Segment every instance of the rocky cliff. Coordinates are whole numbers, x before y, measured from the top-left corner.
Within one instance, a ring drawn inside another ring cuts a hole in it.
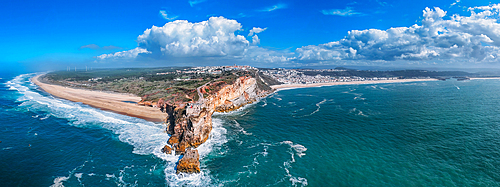
[[[210,94],[205,98],[201,97],[197,102],[192,103],[188,103],[184,106],[178,107],[169,105],[163,100],[158,101],[157,106],[169,116],[164,120],[167,126],[167,131],[171,136],[168,141],[168,145],[164,148],[165,152],[170,149],[169,144],[176,154],[185,154],[188,149],[192,152],[191,148],[196,148],[207,140],[212,129],[212,114],[215,112],[226,112],[235,110],[247,104],[254,102],[272,92],[272,90],[266,90],[259,87],[258,80],[249,76],[244,76],[235,80],[233,84],[223,86],[214,93]],[[197,157],[190,154],[190,158],[185,156],[178,162],[184,165],[179,164],[177,168],[179,172],[199,172],[199,164]],[[183,168],[183,166],[189,166],[189,168]],[[192,165],[198,165],[198,168]],[[198,89],[199,91],[205,89]],[[196,160],[196,162],[191,161]]]

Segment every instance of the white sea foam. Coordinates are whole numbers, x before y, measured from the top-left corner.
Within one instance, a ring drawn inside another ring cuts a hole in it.
[[[252,135],[252,133],[250,133],[246,132],[244,128],[242,127],[241,126],[236,120],[233,120],[234,124],[233,122],[233,126],[237,128],[239,132],[241,132],[246,135]]]
[[[299,177],[295,177],[289,174],[287,176],[291,178],[289,179],[292,183],[293,186],[298,186],[300,184],[302,186],[307,186],[308,184],[307,179],[305,178]]]
[[[283,141],[280,143],[285,144],[286,144],[290,146],[295,152],[299,157],[301,157],[307,154],[304,153],[308,150],[307,149],[305,146],[299,144],[295,144],[291,141]]]
[[[75,173],[74,175],[77,179],[79,183],[83,186],[84,186],[82,183],[81,179],[83,174],[84,173]]]
[[[200,158],[202,158],[208,155],[215,148],[219,148],[224,144],[227,142],[226,136],[227,132],[227,131],[222,125],[222,120],[217,118],[213,118],[212,121],[212,131],[210,132],[210,136],[208,140],[197,148],[199,152],[200,156]]]
[[[323,100],[315,104],[317,107],[317,109],[308,115],[306,116],[310,116],[320,111],[321,105],[322,104],[324,104],[327,100],[328,99],[323,99]]]
[[[311,116],[316,113],[320,111],[321,105],[327,102],[331,102],[335,101],[332,99],[326,100],[328,99],[323,99],[323,100],[315,104],[316,108],[317,107],[315,111],[314,111],[309,114],[301,116],[292,116],[295,117],[300,117],[298,118],[304,117]],[[296,110],[292,113],[296,113],[296,112],[304,110],[306,108],[302,108],[298,110]]]
[[[305,146],[299,144],[295,144],[291,141],[283,141],[279,143],[281,144],[285,144],[290,146],[290,148],[291,160],[287,161],[283,163],[283,168],[285,169],[286,173],[286,177],[281,180],[280,182],[282,182],[287,178],[291,181],[293,186],[298,186],[298,185],[302,186],[306,186],[308,185],[307,180],[306,178],[298,177],[294,176],[290,174],[290,168],[292,168],[292,164],[296,161],[294,156],[294,152],[300,157],[304,156],[307,149]]]
[[[74,174],[75,172],[76,171],[86,166],[84,165],[89,161],[85,161],[83,164],[75,168],[71,171],[69,172],[68,176],[60,176],[55,178],[54,180],[54,184],[51,185],[51,187],[64,187],[63,182],[67,181],[68,180],[73,176],[77,177],[77,178],[80,183],[81,174]]]
[[[43,120],[44,120],[50,117],[52,115],[48,114],[47,115],[41,118],[38,119]]]
[[[36,74],[28,74],[18,76],[8,82],[10,86],[14,87],[21,95],[17,100],[21,102],[20,106],[30,110],[46,112],[49,114],[41,119],[42,120],[52,116],[59,118],[67,119],[69,125],[83,128],[94,127],[99,127],[110,130],[114,133],[118,135],[118,139],[133,146],[133,153],[144,155],[152,154],[166,161],[167,166],[165,170],[166,182],[171,186],[181,186],[185,185],[192,186],[205,186],[210,184],[210,176],[208,176],[209,171],[202,168],[202,172],[198,174],[189,174],[177,175],[175,169],[176,162],[179,160],[179,156],[174,154],[168,155],[161,152],[161,148],[168,143],[169,136],[165,131],[165,125],[158,123],[154,123],[143,120],[93,108],[86,105],[48,96],[40,93],[36,89],[36,85],[26,83],[28,79]],[[210,138],[203,144],[197,148],[202,159],[206,156],[216,147],[219,147],[227,141],[225,137],[226,131],[222,126],[221,120],[213,119],[213,128],[210,134]],[[71,173],[69,176],[59,177],[54,180],[54,185],[59,185],[73,176]],[[117,182],[122,184],[123,170],[121,176],[115,177],[114,174],[106,174],[107,178],[116,178]]]
[[[349,113],[355,113],[355,115],[364,116],[365,117],[369,117],[366,115],[360,110],[356,108],[354,108],[350,110]]]
[[[367,98],[358,97],[354,97],[354,100],[365,100]]]
[[[249,110],[245,110],[247,111],[239,116],[244,116],[249,113]]]
[[[59,177],[55,178],[53,182],[55,183],[50,186],[52,187],[64,187],[63,182],[69,179],[71,177]]]
[[[75,173],[74,176],[80,179],[82,178],[83,173]]]
[[[260,106],[263,107],[267,106],[267,100],[265,99],[263,100],[264,104],[262,105]]]

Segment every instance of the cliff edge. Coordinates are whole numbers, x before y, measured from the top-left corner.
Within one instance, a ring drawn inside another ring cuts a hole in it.
[[[185,154],[188,149],[191,156],[185,156],[178,162],[183,164],[179,164],[177,168],[177,172],[186,172],[188,173],[199,172],[199,162],[197,156],[192,156],[192,149],[195,149],[207,140],[212,129],[212,114],[215,112],[227,112],[235,110],[245,105],[256,101],[274,91],[263,86],[263,82],[251,76],[242,76],[235,80],[233,84],[225,85],[219,82],[209,83],[204,85],[197,89],[200,95],[199,101],[192,103],[186,103],[185,106],[175,107],[162,100],[157,101],[157,106],[162,111],[169,115],[165,120],[167,127],[166,131],[171,135],[165,149],[172,148],[176,154]],[[210,87],[216,87],[216,91],[210,93],[205,91]],[[207,94],[207,98],[202,96]],[[185,166],[189,168],[182,168]]]

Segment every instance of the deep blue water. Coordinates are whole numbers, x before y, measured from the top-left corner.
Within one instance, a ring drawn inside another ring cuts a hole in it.
[[[219,186],[485,186],[500,186],[500,80],[438,81],[407,83],[364,85],[351,85],[283,90],[273,94],[257,103],[230,114],[215,114],[213,123],[214,128],[208,141],[200,147],[202,174],[176,176],[174,168],[178,156],[161,154],[160,150],[169,138],[164,132],[164,125],[95,109],[82,104],[55,98],[38,89],[28,81],[35,74],[19,75],[1,75],[0,98],[0,182],[1,186],[172,186],[180,185]]]

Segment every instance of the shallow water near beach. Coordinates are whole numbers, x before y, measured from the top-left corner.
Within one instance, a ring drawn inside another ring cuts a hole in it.
[[[55,98],[40,90],[28,80],[35,74],[5,75],[0,78],[0,129],[0,185],[7,186],[174,186],[182,185],[193,186],[500,186],[500,180],[500,87],[500,80],[440,81],[363,85],[350,85],[284,90],[275,93],[257,103],[228,114],[215,114],[213,122],[214,127],[208,141],[200,147],[202,173],[190,175],[176,175],[174,168],[179,156],[162,154],[160,150],[168,140],[164,125],[97,109],[82,104]]]

